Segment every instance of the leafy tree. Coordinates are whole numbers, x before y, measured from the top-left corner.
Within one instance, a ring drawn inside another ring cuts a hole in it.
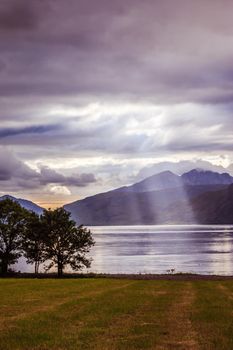
[[[45,210],[42,219],[43,226],[46,233],[46,258],[52,262],[47,267],[48,270],[54,266],[57,268],[58,276],[62,276],[65,267],[68,265],[75,271],[84,267],[90,267],[92,261],[85,256],[90,250],[94,243],[90,230],[89,230],[81,225],[77,227],[75,222],[70,219],[70,214],[62,208],[59,208],[55,210]]]
[[[0,259],[1,273],[6,274],[10,265],[16,263],[21,255],[21,249],[22,235],[25,228],[26,218],[29,212],[21,207],[18,203],[8,198],[0,201]]]
[[[39,270],[39,267],[41,263],[45,262],[46,259],[45,254],[45,249],[46,245],[45,240],[45,231],[43,227],[42,220],[40,216],[33,212],[28,215],[25,232],[23,237],[22,248],[24,252],[24,256],[27,258],[27,263],[34,264],[35,268],[35,274],[38,274]]]

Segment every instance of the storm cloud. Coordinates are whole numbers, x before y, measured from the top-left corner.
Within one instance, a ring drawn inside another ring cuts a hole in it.
[[[3,69],[2,67],[0,91],[2,95],[19,96],[26,95],[59,96],[82,95],[112,97],[116,94],[125,97],[152,99],[157,103],[196,102],[213,104],[232,101],[232,81],[233,75],[231,62],[232,54],[232,17],[233,4],[229,1],[198,0],[194,2],[189,0],[161,1],[148,0],[144,1],[134,0],[118,1],[113,4],[104,0],[97,0],[93,3],[83,0],[29,1],[19,1],[3,1],[0,8],[1,23],[0,28]]]
[[[53,189],[52,185],[58,185],[64,189],[66,186],[83,187],[87,186],[88,184],[95,183],[96,179],[94,175],[90,173],[77,173],[70,176],[66,176],[54,170],[44,166],[36,170],[30,167],[22,161],[17,158],[11,150],[0,148],[0,186],[7,190],[11,192],[19,192],[23,190],[38,190],[45,190],[50,191],[50,189]],[[51,185],[50,187],[46,187],[47,185]]]
[[[97,0],[91,2],[86,0],[31,0],[1,0],[0,8],[0,142],[3,152],[0,173],[1,192],[26,190],[31,199],[38,199],[42,195],[38,190],[49,191],[52,186],[62,186],[64,195],[70,195],[74,199],[131,182],[148,167],[155,171],[164,165],[187,160],[195,165],[197,160],[208,166],[232,169],[233,157],[233,132],[232,124],[233,102],[233,27],[232,22],[233,2],[228,0],[163,0],[121,0],[117,1]],[[61,187],[53,187],[53,192],[62,192]],[[17,177],[12,176],[14,165],[17,170]]]

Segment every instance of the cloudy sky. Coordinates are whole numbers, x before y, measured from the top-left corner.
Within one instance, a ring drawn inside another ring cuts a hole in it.
[[[229,0],[115,0],[0,0],[0,194],[8,193],[35,201],[41,205],[54,207],[93,194],[133,182],[151,174],[168,168],[178,173],[197,167],[233,172],[233,76],[233,2]]]

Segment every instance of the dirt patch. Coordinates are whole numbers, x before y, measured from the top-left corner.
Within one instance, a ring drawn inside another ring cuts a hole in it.
[[[98,337],[98,342],[93,347],[93,349],[98,350],[114,350],[121,348],[120,343],[127,345],[129,349],[133,349],[131,342],[139,341],[144,338],[150,336],[150,331],[148,331],[148,327],[153,328],[157,326],[158,322],[156,319],[153,323],[154,316],[148,320],[144,320],[147,313],[151,313],[152,308],[151,302],[151,298],[158,297],[168,294],[168,291],[157,290],[152,292],[150,290],[150,295],[148,295],[148,300],[145,300],[138,305],[131,314],[123,314],[113,318],[113,319],[109,325],[108,330]],[[139,334],[135,334],[134,327],[145,327],[145,331]]]
[[[233,300],[233,293],[225,286],[221,284],[220,283],[217,287],[228,299]]]
[[[167,317],[167,325],[165,329],[164,334],[161,338],[161,343],[154,348],[157,350],[166,350],[170,349],[189,350],[199,350],[199,345],[197,339],[197,335],[192,325],[190,318],[192,310],[192,306],[194,302],[195,298],[195,294],[192,287],[191,283],[189,283],[184,285],[184,289],[180,297],[177,301],[173,303],[168,312]]]

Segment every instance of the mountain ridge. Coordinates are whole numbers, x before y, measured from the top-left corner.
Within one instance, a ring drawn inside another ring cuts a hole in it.
[[[200,169],[193,169],[190,171],[186,172],[182,175],[178,175],[168,170],[150,176],[129,186],[124,186],[111,191],[127,191],[144,192],[163,189],[172,188],[178,187],[186,185],[220,185],[218,184],[226,185],[230,185],[233,181],[233,176],[225,172],[224,173],[220,173],[208,170]]]
[[[15,196],[8,195],[4,195],[0,197],[0,200],[4,200],[4,199],[8,198],[18,203],[24,208],[30,211],[32,211],[38,214],[39,215],[43,213],[44,208],[43,208],[31,201],[25,199],[19,198],[13,197]]]
[[[86,225],[97,225],[150,224],[173,222],[178,221],[182,223],[182,215],[172,216],[167,214],[167,210],[172,209],[172,204],[176,202],[180,203],[183,211],[183,222],[190,221],[193,216],[184,208],[191,208],[193,199],[206,192],[212,192],[220,190],[226,190],[228,185],[233,184],[233,177],[226,173],[222,174],[215,172],[194,169],[180,176],[168,171],[153,175],[135,184],[129,186],[121,187],[117,189],[85,198],[65,205],[64,208],[71,213],[73,219]]]

